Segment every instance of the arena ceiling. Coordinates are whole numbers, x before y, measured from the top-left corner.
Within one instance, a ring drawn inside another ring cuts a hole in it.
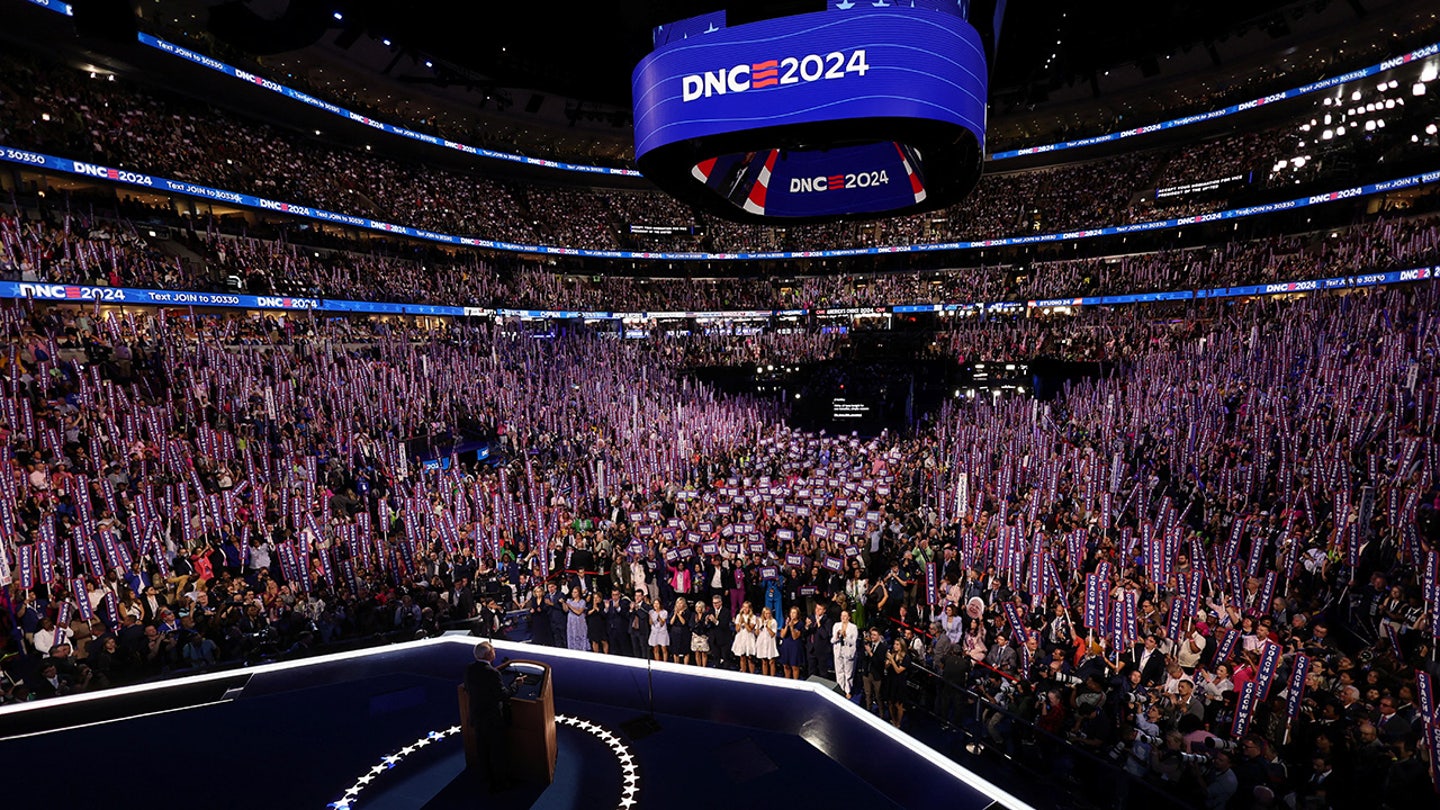
[[[723,8],[733,14],[781,14],[823,9],[824,0],[628,0],[488,3],[374,0],[223,0],[209,3],[209,32],[255,53],[279,52],[306,38],[316,39],[333,31],[395,42],[395,47],[412,49],[500,86],[530,88],[618,106],[628,106],[630,69],[649,48],[652,26]],[[1290,22],[1333,4],[1346,4],[1363,16],[1365,4],[1384,5],[1388,0],[1176,0],[1116,0],[1087,6],[1061,0],[1008,0],[997,58],[992,67],[992,87],[1002,88],[1091,73],[1111,65],[1161,58],[1174,51],[1188,51],[1260,28],[1285,37]],[[275,37],[272,23],[281,21],[289,36]],[[997,0],[969,0],[976,5],[993,5]]]

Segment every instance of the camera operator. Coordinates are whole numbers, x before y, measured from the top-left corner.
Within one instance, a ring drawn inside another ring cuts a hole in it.
[[[980,705],[979,720],[982,731],[993,744],[1007,745],[1012,742],[1008,733],[1009,719],[1005,712],[1014,711],[1017,698],[1019,685],[1011,680],[999,677],[993,672],[981,669],[982,675],[974,684],[975,690],[984,702]]]

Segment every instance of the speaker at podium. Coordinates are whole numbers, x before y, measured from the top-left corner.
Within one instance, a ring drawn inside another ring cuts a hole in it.
[[[507,690],[513,690],[509,703],[509,716],[502,742],[508,773],[526,783],[548,785],[553,781],[557,754],[557,741],[550,665],[535,661],[513,660],[497,666]],[[478,740],[477,730],[470,721],[469,696],[462,682],[457,690],[467,769],[484,770],[479,745],[493,742]]]

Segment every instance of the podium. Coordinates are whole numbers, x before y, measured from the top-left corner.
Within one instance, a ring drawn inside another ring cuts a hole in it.
[[[548,785],[553,781],[557,752],[557,741],[550,666],[534,661],[513,660],[497,667],[508,688],[518,680],[524,679],[510,700],[510,719],[505,735],[506,760],[511,772],[521,781]],[[458,699],[467,768],[481,768],[476,731],[470,724],[469,697],[462,682],[457,688]]]

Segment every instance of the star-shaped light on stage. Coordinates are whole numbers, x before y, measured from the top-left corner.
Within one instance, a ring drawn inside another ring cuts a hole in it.
[[[633,752],[620,736],[596,723],[569,715],[556,715],[556,724],[574,727],[593,736],[607,746],[615,756],[622,772],[621,796],[617,804],[618,810],[629,810],[636,806],[639,787],[638,766]],[[447,737],[460,734],[462,729],[458,724],[443,730],[429,732],[414,742],[385,757],[366,771],[338,800],[327,805],[328,810],[353,810],[359,796],[377,777],[399,765],[406,757],[433,743],[437,743]]]
[[[622,783],[621,796],[617,806],[618,810],[628,810],[636,805],[639,786],[638,767],[634,753],[625,743],[620,736],[598,724],[585,720],[564,715],[556,715],[557,723],[572,726],[591,734],[601,741],[613,752],[622,770]]]
[[[448,736],[459,734],[462,729],[458,726],[453,726],[442,731],[432,731],[412,744],[401,749],[395,753],[384,757],[358,778],[354,784],[343,793],[341,798],[327,807],[336,810],[352,810],[359,795],[366,787],[380,775],[400,764],[407,755],[414,753],[417,749],[439,741]]]

